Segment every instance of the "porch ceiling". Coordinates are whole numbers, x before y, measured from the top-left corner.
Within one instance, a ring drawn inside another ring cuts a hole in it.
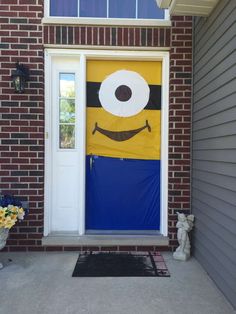
[[[202,16],[208,16],[212,11],[218,2],[220,0],[156,0],[159,7],[163,8],[164,9],[169,9],[170,14],[173,15],[181,15]]]

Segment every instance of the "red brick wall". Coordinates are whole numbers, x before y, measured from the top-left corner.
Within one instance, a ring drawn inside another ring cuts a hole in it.
[[[1,165],[0,172],[1,179],[0,186],[3,193],[12,193],[24,200],[29,200],[30,213],[24,222],[20,223],[12,229],[6,250],[58,250],[87,249],[79,247],[75,248],[67,247],[42,247],[41,242],[43,227],[44,171],[44,101],[43,44],[56,46],[67,45],[121,46],[140,47],[171,47],[170,54],[171,62],[170,66],[169,157],[169,194],[168,199],[170,248],[176,247],[176,211],[185,210],[188,214],[190,207],[190,150],[191,90],[191,53],[192,41],[191,32],[192,22],[190,17],[175,17],[172,22],[173,28],[137,27],[73,26],[47,25],[42,27],[41,20],[43,9],[42,0],[1,0],[0,9],[0,34],[1,38],[0,49],[1,64],[0,81],[0,98],[1,102],[0,111],[1,116],[0,125],[0,135],[1,139],[0,154]],[[11,74],[17,60],[30,68],[30,81],[24,94],[20,95],[14,93],[11,82]],[[130,249],[145,249],[141,247],[134,247]],[[160,249],[155,246],[148,249]],[[115,247],[114,249],[129,249]]]
[[[26,220],[11,229],[11,233],[8,245],[11,250],[25,250],[25,247],[35,246],[40,244],[39,240],[42,236],[43,218],[44,180],[44,73],[43,69],[44,65],[42,38],[42,27],[41,22],[42,14],[42,0],[1,0],[0,9],[0,99],[1,103],[0,110],[0,137],[1,141],[0,150],[0,161],[1,163],[0,174],[1,179],[0,186],[2,193],[12,193],[21,199],[29,201],[30,213]],[[11,82],[11,74],[17,60],[28,67],[30,71],[30,81],[24,94],[15,94]]]
[[[191,164],[190,155],[191,125],[191,100],[192,56],[192,17],[176,16],[172,18],[170,61],[170,91],[169,114],[169,182],[168,189],[169,231],[170,245],[174,247],[177,243],[176,238],[176,211],[183,210],[188,214],[190,210],[190,168]]]
[[[45,45],[82,45],[105,46],[148,47],[170,47],[170,28],[138,27],[115,27],[93,26],[71,26],[49,25],[44,27],[44,41]]]

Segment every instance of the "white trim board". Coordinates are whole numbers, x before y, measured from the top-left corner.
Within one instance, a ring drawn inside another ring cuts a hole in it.
[[[82,137],[82,141],[79,146],[78,155],[80,179],[79,185],[83,187],[79,191],[78,200],[79,198],[79,210],[78,235],[85,235],[85,161],[86,147],[85,143],[86,131],[86,91],[85,87],[86,77],[86,60],[92,59],[111,60],[125,60],[148,61],[162,61],[162,102],[161,137],[161,210],[160,233],[164,236],[168,236],[168,140],[169,118],[168,114],[169,108],[169,52],[163,51],[139,51],[105,50],[92,50],[58,49],[46,49],[45,53],[45,127],[45,201],[44,236],[48,236],[51,232],[51,209],[52,201],[51,197],[52,167],[53,162],[50,157],[52,154],[52,150],[50,141],[51,137],[50,133],[52,128],[51,121],[51,112],[52,92],[51,80],[52,66],[55,58],[72,58],[78,60],[79,64],[80,78],[79,90],[80,96],[80,112],[78,113],[81,118],[80,130]]]
[[[107,46],[103,45],[105,46],[96,46],[96,51],[97,50],[110,50],[114,51],[114,49],[116,50],[135,51],[143,51],[147,52],[148,51],[152,51],[156,52],[157,51],[157,47],[150,47],[140,46],[136,47],[132,46]],[[77,45],[59,44],[44,44],[44,48],[51,49],[73,49],[80,50],[84,49],[86,50],[91,49],[92,51],[95,47],[94,45]],[[169,47],[158,47],[158,51],[170,51],[171,48]]]
[[[107,18],[101,19],[103,18],[82,18],[76,17],[78,18],[62,17],[45,17],[42,19],[42,23],[46,25],[80,25],[88,25],[109,26],[141,26],[139,27],[145,26],[166,27],[170,27],[172,22],[168,19],[162,19],[164,20],[158,19],[123,19]]]

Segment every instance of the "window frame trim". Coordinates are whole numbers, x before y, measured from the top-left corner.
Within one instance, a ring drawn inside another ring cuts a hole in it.
[[[75,25],[73,24],[82,25],[103,25],[108,26],[110,25],[115,26],[113,25],[121,26],[119,25],[128,26],[167,26],[165,27],[171,26],[169,10],[165,10],[165,15],[164,19],[142,19],[134,18],[136,19],[118,18],[96,18],[90,17],[92,18],[82,17],[54,17],[50,16],[50,0],[45,0],[44,11],[44,16],[42,20],[42,24],[66,24]]]

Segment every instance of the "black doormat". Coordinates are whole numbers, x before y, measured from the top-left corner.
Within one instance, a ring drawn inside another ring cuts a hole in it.
[[[162,256],[159,252],[94,252],[92,251],[90,252],[81,253],[79,256],[73,272],[72,277],[156,277],[170,277],[169,272]]]

